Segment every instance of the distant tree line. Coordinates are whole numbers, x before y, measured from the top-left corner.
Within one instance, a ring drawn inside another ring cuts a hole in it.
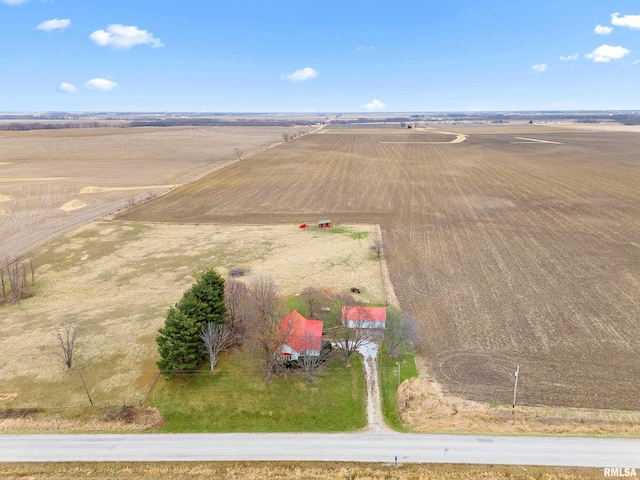
[[[624,125],[636,125],[640,124],[640,114],[614,114],[610,115],[598,115],[583,117],[577,120],[580,123],[590,123],[613,122],[620,123]]]
[[[288,142],[300,136],[303,136],[309,134],[309,129],[305,129],[297,132],[284,132],[282,135],[283,141]]]
[[[165,119],[149,119],[129,121],[123,121],[117,124],[92,121],[54,122],[49,121],[0,123],[0,131],[23,131],[78,128],[102,128],[106,127],[119,128],[152,127],[164,127],[187,126],[199,127],[210,126],[258,126],[291,127],[291,121],[272,119],[248,119],[228,120],[213,118],[167,118]],[[305,122],[295,125],[302,126],[310,126],[310,122]]]
[[[0,131],[21,131],[44,130],[66,129],[77,128],[89,128],[110,127],[114,124],[109,124],[97,122],[66,122],[62,123],[34,122],[12,122],[4,124],[0,123]]]
[[[161,127],[184,126],[262,126],[287,127],[291,126],[291,121],[275,119],[245,119],[229,120],[214,118],[168,118],[164,119],[157,119],[139,120],[127,122],[125,126],[130,127]],[[311,123],[307,122],[300,125],[311,125]]]

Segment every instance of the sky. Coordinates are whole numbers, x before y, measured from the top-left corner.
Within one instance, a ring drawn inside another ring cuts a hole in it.
[[[640,110],[640,0],[575,0],[535,1],[513,0],[319,0],[0,0],[0,111],[227,112],[381,112],[561,110]]]

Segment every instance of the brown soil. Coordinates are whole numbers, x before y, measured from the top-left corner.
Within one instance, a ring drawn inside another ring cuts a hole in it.
[[[193,184],[176,189],[157,200],[126,212],[121,218],[132,220],[271,224],[300,222],[328,218],[341,223],[377,223],[381,224],[390,274],[402,308],[416,315],[422,324],[423,338],[419,351],[429,360],[429,371],[448,393],[470,399],[507,404],[511,401],[515,366],[521,365],[519,392],[520,404],[625,409],[640,409],[640,337],[637,333],[640,314],[640,250],[635,246],[640,225],[640,190],[638,182],[640,135],[518,125],[447,126],[442,129],[467,135],[466,141],[455,144],[406,143],[451,141],[451,135],[433,132],[384,129],[331,128],[278,147],[214,173]],[[512,144],[518,136],[557,143]]]
[[[399,389],[397,398],[400,417],[404,424],[412,430],[426,432],[458,432],[482,434],[540,434],[606,436],[640,436],[640,412],[550,407],[521,406],[518,402],[514,410],[511,405],[480,403],[444,393],[441,387],[429,374],[426,364],[419,358],[417,362],[421,377],[404,381]]]
[[[241,149],[245,157],[282,140],[282,132],[291,130],[283,127],[176,127],[172,128],[87,128],[24,132],[0,132],[0,216],[0,242],[2,246],[2,258],[13,258],[24,254],[58,234],[135,203],[160,194],[175,185],[188,182],[207,172],[237,159],[236,148]]]

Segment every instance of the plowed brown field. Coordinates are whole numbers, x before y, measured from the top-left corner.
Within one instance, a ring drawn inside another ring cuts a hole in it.
[[[292,129],[281,127],[177,127],[173,128],[86,128],[16,132],[0,132],[0,259],[13,258],[24,254],[58,234],[148,197],[159,194],[175,185],[187,182],[201,174],[237,159],[236,148],[241,149],[244,156],[265,148],[282,140],[281,134]]]
[[[511,404],[515,366],[520,365],[518,403],[640,410],[640,134],[580,131],[540,126],[509,125],[496,127],[442,127],[468,136],[464,142],[446,144],[456,137],[433,130],[347,129],[331,128],[272,149],[243,162],[226,167],[195,182],[123,214],[123,220],[240,223],[291,223],[329,218],[338,223],[381,223],[390,273],[402,307],[419,317],[424,335],[421,347],[437,380],[451,393],[477,400]]]

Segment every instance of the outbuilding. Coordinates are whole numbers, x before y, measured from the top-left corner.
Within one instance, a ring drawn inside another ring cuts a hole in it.
[[[362,328],[380,330],[384,330],[386,327],[386,307],[345,306],[344,306],[342,308],[342,320],[343,326],[346,322],[348,328],[356,329],[357,328]]]

